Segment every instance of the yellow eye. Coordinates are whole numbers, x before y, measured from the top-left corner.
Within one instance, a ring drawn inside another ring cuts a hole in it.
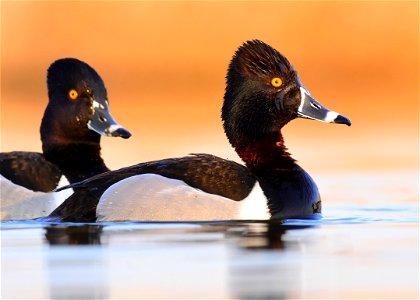
[[[78,96],[78,92],[74,89],[71,89],[68,94],[70,98],[70,99],[75,100],[76,100]]]
[[[277,88],[281,86],[282,85],[282,81],[281,78],[277,77],[276,77],[272,79],[271,82],[272,86]]]

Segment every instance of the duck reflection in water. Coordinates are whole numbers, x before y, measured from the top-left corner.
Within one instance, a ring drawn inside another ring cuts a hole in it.
[[[107,267],[107,258],[101,246],[101,235],[104,226],[100,225],[67,226],[63,225],[51,225],[46,228],[45,237],[51,248],[47,253],[46,260],[48,277],[49,295],[49,299],[106,299],[110,297],[109,284],[109,273]]]
[[[314,227],[310,225],[286,225],[279,221],[275,220],[271,220],[271,221],[260,223],[249,224],[247,228],[241,232],[241,237],[238,245],[242,248],[249,250],[270,249],[284,249],[291,246],[291,241],[284,242],[284,235],[287,231],[292,230],[296,230]]]
[[[303,279],[305,275],[304,267],[299,259],[295,255],[297,249],[301,249],[302,245],[299,239],[284,238],[294,231],[314,227],[309,225],[286,225],[276,221],[270,221],[268,222],[247,224],[249,225],[240,232],[241,235],[237,244],[238,248],[233,253],[233,258],[230,259],[229,270],[229,286],[234,299],[282,299],[305,298]]]
[[[52,225],[46,228],[45,237],[48,242],[50,246],[59,245],[101,245],[101,234],[103,229],[103,225],[94,225],[72,226],[56,225]]]

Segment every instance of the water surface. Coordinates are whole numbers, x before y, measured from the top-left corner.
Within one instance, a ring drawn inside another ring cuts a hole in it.
[[[335,201],[333,190],[339,180],[321,179],[320,186],[335,182],[329,189],[324,205],[323,220],[287,220],[283,223],[263,221],[171,222],[120,222],[93,224],[48,224],[30,221],[18,221],[2,222],[1,227],[1,292],[3,298],[77,299],[122,298],[219,298],[239,299],[358,298],[416,299],[419,295],[419,233],[418,204],[412,200],[414,187],[406,187],[404,177],[400,187],[392,185],[378,189],[372,182],[348,193]],[[362,203],[358,195],[372,195]]]

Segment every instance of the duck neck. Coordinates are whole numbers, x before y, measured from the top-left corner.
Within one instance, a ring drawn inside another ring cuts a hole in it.
[[[100,155],[100,145],[95,143],[84,143],[52,144],[43,145],[43,151],[45,158],[59,167],[70,183],[74,183],[104,172],[109,171]]]
[[[102,173],[109,170],[104,163],[100,155],[100,142],[101,136],[97,133],[87,128],[82,128],[77,125],[75,130],[70,124],[62,122],[57,122],[55,115],[55,110],[51,103],[46,108],[41,124],[40,131],[42,144],[43,154],[46,159],[59,167],[61,171],[70,183],[74,183],[88,178],[94,175]]]
[[[287,151],[281,132],[272,132],[257,140],[247,142],[234,148],[250,170],[257,174],[261,172],[265,172],[268,170],[275,170],[273,169],[282,170],[284,169],[289,170],[297,166],[296,162]]]
[[[273,218],[286,218],[307,216],[316,213],[320,212],[320,198],[317,186],[313,180],[296,162],[287,151],[280,132],[273,132],[261,139],[245,145],[236,147],[236,151],[256,177],[267,199],[267,203],[270,213]]]

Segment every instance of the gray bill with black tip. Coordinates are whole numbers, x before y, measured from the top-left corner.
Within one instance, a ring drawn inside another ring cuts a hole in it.
[[[108,104],[105,100],[104,103],[100,103],[94,100],[92,106],[94,112],[90,119],[88,123],[88,128],[102,135],[106,136],[117,137],[121,137],[126,139],[130,137],[131,133],[116,122],[110,113]]]
[[[322,105],[312,97],[306,89],[300,86],[301,97],[301,101],[300,105],[298,109],[298,116],[304,118],[322,121],[324,122],[331,123],[345,124],[349,126],[351,125],[351,121],[348,118],[328,109]]]

